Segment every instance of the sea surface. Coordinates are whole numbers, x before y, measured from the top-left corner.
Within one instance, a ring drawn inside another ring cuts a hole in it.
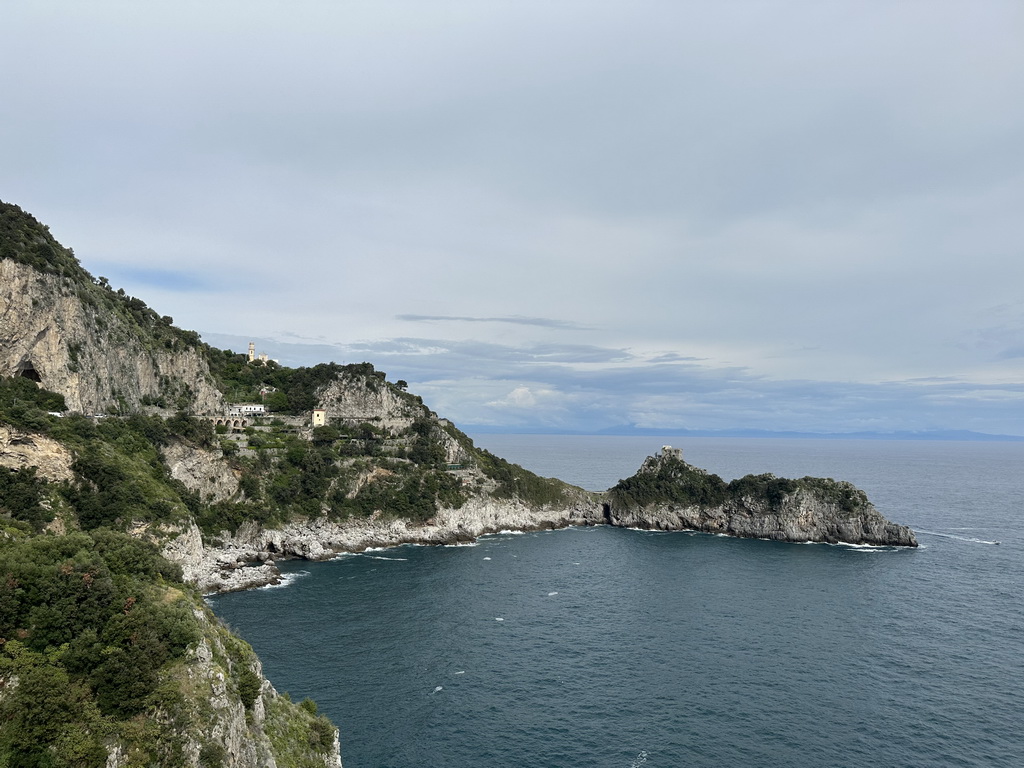
[[[918,550],[780,543],[694,534],[592,528],[484,537],[475,547],[399,547],[346,556],[324,563],[284,562],[287,585],[210,598],[214,611],[255,647],[273,684],[296,700],[311,696],[339,727],[345,768],[482,768],[591,766],[598,768],[897,766],[1024,766],[1024,443],[480,435],[477,444],[539,473],[599,491],[630,475],[665,442],[683,448],[685,460],[731,479],[749,473],[832,477],[857,483],[888,519],[914,527],[922,546]]]

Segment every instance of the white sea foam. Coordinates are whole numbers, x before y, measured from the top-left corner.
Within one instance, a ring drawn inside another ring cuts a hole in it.
[[[495,621],[502,622],[504,621],[504,618],[500,617],[496,617],[495,620]]]
[[[554,596],[560,594],[556,591],[553,591],[548,593],[548,596]]]
[[[465,671],[463,670],[461,671],[457,671],[453,674],[457,675],[460,675],[465,674]]]
[[[491,557],[484,557],[483,560],[490,561],[491,559]]]
[[[273,589],[286,587],[303,577],[310,575],[310,572],[305,570],[284,574],[279,582],[275,584],[267,584],[260,587],[257,589]]]
[[[647,762],[648,754],[645,750],[639,753],[633,760],[630,764],[629,768],[638,768]]]
[[[370,559],[382,560],[393,561],[408,561],[408,559],[406,558],[388,557],[370,555],[366,556]]]
[[[443,686],[439,686],[441,685],[435,687],[432,693],[436,693],[443,690]]]
[[[362,553],[344,551],[334,554],[329,560],[339,560],[348,557],[353,557],[362,554]]]

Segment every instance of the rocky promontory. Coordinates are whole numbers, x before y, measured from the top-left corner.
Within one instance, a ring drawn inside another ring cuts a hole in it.
[[[679,450],[666,446],[660,453],[647,458],[638,472],[608,491],[604,511],[605,521],[611,525],[659,530],[689,530],[747,538],[756,538],[793,542],[811,542],[914,547],[919,546],[911,528],[890,522],[875,509],[864,492],[848,482],[808,477],[796,480],[775,477],[771,474],[751,475],[726,483],[720,477],[686,463]]]

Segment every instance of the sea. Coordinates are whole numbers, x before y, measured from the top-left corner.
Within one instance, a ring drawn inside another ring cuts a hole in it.
[[[311,696],[339,728],[345,768],[679,768],[871,766],[1024,766],[1024,443],[857,440],[525,435],[475,435],[475,443],[542,475],[599,491],[630,475],[665,442],[683,449],[685,460],[730,479],[750,473],[828,477],[855,482],[889,520],[912,526],[921,545],[918,549],[782,543],[681,532],[651,532],[600,527],[486,536],[473,546],[403,546],[316,562],[285,561],[285,585],[208,598],[216,614],[254,646],[274,687],[298,700]]]

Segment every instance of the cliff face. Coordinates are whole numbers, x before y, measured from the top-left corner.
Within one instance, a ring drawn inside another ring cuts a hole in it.
[[[197,493],[202,501],[214,503],[230,499],[239,493],[239,481],[237,473],[224,461],[221,451],[204,450],[176,440],[162,449],[162,457],[171,477],[180,482],[189,490]]]
[[[400,394],[382,380],[372,376],[342,374],[323,388],[319,393],[318,407],[325,409],[328,420],[338,420],[349,423],[370,423],[390,433],[398,433],[409,428],[415,419],[425,417],[429,412],[422,404]]]
[[[70,410],[91,414],[139,407],[144,402],[164,402],[170,407],[183,406],[199,414],[218,411],[222,401],[200,351],[168,334],[161,340],[145,337],[128,317],[115,310],[122,302],[101,300],[108,289],[83,285],[74,278],[41,272],[8,258],[0,261],[0,376],[25,376],[41,383],[44,388],[63,394]]]
[[[815,542],[917,547],[917,542],[910,528],[887,521],[868,500],[865,494],[850,483],[819,478],[804,478],[796,481],[777,478],[770,475],[751,476],[726,484],[718,477],[687,464],[672,450],[645,460],[638,473],[609,491],[605,511],[605,521],[618,526],[663,530],[690,530],[741,537],[794,542]]]

